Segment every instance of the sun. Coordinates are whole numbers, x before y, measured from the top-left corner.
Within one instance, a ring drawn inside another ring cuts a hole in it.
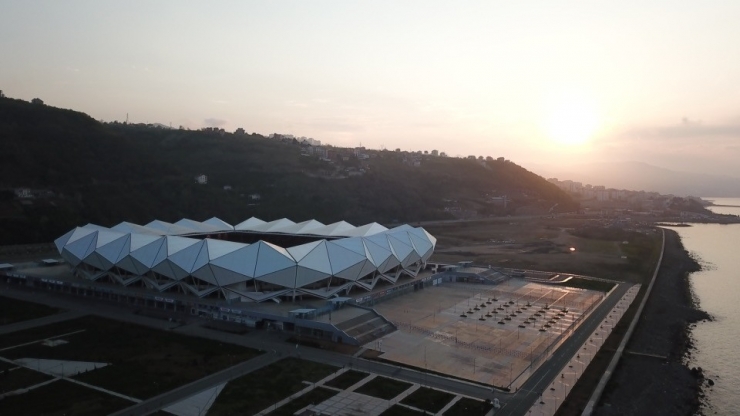
[[[598,117],[595,105],[582,96],[570,94],[560,96],[551,102],[547,111],[548,115],[545,125],[545,131],[548,137],[558,144],[569,146],[579,146],[585,144],[595,133],[599,125]]]

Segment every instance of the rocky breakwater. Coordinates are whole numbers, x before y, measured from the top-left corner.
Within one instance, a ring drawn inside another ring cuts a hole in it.
[[[686,364],[693,348],[689,330],[693,323],[711,318],[707,313],[699,310],[694,300],[689,279],[689,274],[700,269],[699,265],[684,248],[678,234],[671,230],[666,230],[666,242],[663,262],[652,291],[636,329],[594,413],[599,416],[624,415],[691,415],[698,412],[702,395],[701,388],[704,383],[711,383],[711,379],[706,381],[700,368],[691,369]]]

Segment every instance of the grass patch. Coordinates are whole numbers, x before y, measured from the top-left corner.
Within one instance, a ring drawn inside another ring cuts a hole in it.
[[[368,373],[361,372],[353,370],[350,370],[324,384],[331,387],[338,388],[344,390],[355,384],[361,380],[368,376]]]
[[[21,367],[11,371],[7,370],[0,372],[0,394],[10,392],[15,390],[29,387],[51,379],[53,377],[42,373]]]
[[[310,405],[317,405],[327,400],[337,394],[337,392],[320,387],[318,387],[306,394],[292,401],[270,413],[270,415],[281,416],[291,416],[296,412]]]
[[[388,409],[381,414],[381,416],[415,416],[422,415],[423,413],[412,410],[403,406],[393,405]]]
[[[397,380],[381,377],[375,377],[375,378],[354,391],[355,392],[387,400],[392,399],[411,387],[412,384]]]
[[[11,358],[34,357],[48,359],[103,362],[112,365],[75,376],[78,380],[141,399],[149,398],[259,355],[257,351],[247,348],[145,327],[92,316],[77,319],[4,335],[0,341],[3,346],[16,345],[76,331],[85,330],[79,333],[61,338],[69,343],[55,347],[47,347],[38,343],[4,351],[4,356]]]
[[[40,304],[24,301],[6,297],[0,296],[0,325],[5,325],[17,322],[34,319],[54,314],[59,312],[59,309]]]
[[[26,416],[39,415],[48,415],[59,416],[63,415],[86,416],[94,416],[108,414],[135,404],[124,399],[78,385],[64,380],[60,380],[20,395],[7,397],[0,401],[0,414],[7,415],[22,415]]]
[[[323,364],[292,358],[286,358],[228,383],[216,400],[208,413],[209,416],[255,414],[267,408],[273,404],[305,388],[303,381],[316,382],[335,372],[338,368]]]
[[[575,277],[560,285],[563,286],[591,290],[605,292],[609,292],[617,283],[596,280],[586,279]]]
[[[438,412],[456,396],[450,393],[425,387],[421,387],[415,391],[401,401],[401,403],[434,413]]]
[[[471,398],[463,397],[458,401],[443,414],[446,416],[481,416],[487,414],[493,407],[492,403],[488,403],[483,401],[477,400]]]

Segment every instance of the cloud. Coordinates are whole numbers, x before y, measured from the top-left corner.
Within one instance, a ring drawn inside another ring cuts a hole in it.
[[[738,152],[740,151],[740,119],[732,119],[718,123],[709,123],[684,117],[675,123],[666,125],[637,126],[612,135],[603,137],[595,143],[594,149],[606,160],[637,160],[677,170],[717,174],[727,174],[740,177],[740,167],[737,163]]]
[[[224,126],[227,122],[228,121],[220,119],[214,118],[207,118],[203,120],[206,127],[220,127]]]
[[[625,134],[639,136],[643,138],[666,139],[674,139],[683,138],[692,139],[705,138],[740,137],[740,122],[736,121],[722,124],[706,124],[699,120],[692,120],[684,116],[679,124],[660,126],[644,127],[628,130]]]

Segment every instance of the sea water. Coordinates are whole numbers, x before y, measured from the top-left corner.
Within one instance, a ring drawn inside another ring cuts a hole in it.
[[[721,225],[717,224],[691,224],[691,227],[679,227],[673,228],[680,236],[685,247],[702,266],[702,270],[691,275],[690,280],[700,308],[710,314],[715,320],[698,323],[692,331],[696,349],[688,363],[689,367],[702,367],[706,376],[714,381],[714,386],[705,388],[706,397],[704,401],[706,414],[733,415],[740,415],[740,224]],[[734,205],[739,207],[709,207],[712,211],[723,214],[740,215],[740,198],[705,198],[719,205]]]

